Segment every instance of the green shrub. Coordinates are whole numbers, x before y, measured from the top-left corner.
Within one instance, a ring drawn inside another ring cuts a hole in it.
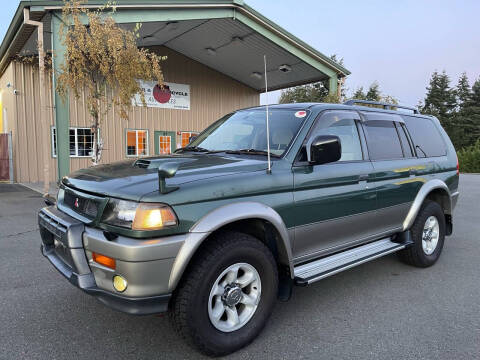
[[[477,140],[475,144],[460,149],[457,153],[458,158],[461,172],[470,173],[480,173],[480,140]]]

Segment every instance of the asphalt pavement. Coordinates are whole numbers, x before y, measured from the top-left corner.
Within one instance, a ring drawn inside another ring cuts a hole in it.
[[[287,303],[278,302],[271,318],[265,329],[251,345],[228,357],[235,359],[480,359],[480,175],[462,175],[459,200],[454,217],[454,234],[447,238],[442,256],[435,266],[427,269],[419,269],[401,263],[394,255],[379,259],[331,277],[305,288],[295,288],[293,298]],[[0,359],[196,359],[202,357],[194,350],[189,348],[174,332],[166,316],[134,317],[108,309],[96,300],[70,285],[39,252],[40,243],[36,213],[44,204],[39,194],[19,185],[0,184]]]

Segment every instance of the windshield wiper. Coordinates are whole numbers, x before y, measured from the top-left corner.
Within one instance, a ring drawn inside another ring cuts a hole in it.
[[[263,155],[267,156],[268,155],[268,151],[263,150],[253,149],[249,148],[251,149],[230,150],[226,151],[226,153],[231,154],[246,154],[259,155]],[[277,157],[279,157],[279,155],[273,154],[270,151],[270,156]]]
[[[209,150],[201,147],[195,146],[188,146],[184,147],[177,150],[184,151],[203,152],[209,152]]]

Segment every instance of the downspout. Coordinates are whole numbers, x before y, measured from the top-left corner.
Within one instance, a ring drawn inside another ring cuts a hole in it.
[[[39,65],[39,80],[40,114],[41,134],[46,135],[44,139],[49,139],[50,135],[49,124],[47,124],[48,117],[46,113],[45,92],[45,55],[43,41],[44,35],[43,22],[30,20],[30,13],[29,8],[24,8],[24,25],[37,26]],[[50,172],[50,153],[49,146],[43,146],[44,170],[44,186],[43,190],[44,194],[48,196],[50,186],[49,182]]]

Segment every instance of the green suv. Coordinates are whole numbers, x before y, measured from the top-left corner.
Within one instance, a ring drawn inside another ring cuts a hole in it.
[[[209,355],[228,354],[250,343],[263,328],[277,299],[288,300],[295,285],[303,286],[363,263],[394,252],[406,263],[420,267],[432,266],[441,254],[445,236],[452,234],[452,214],[458,198],[459,170],[454,147],[436,118],[419,114],[417,110],[393,105],[350,100],[344,105],[304,103],[251,108],[237,111],[218,120],[175,154],[130,160],[83,169],[62,179],[56,203],[42,209],[38,216],[42,241],[42,253],[71,283],[110,307],[131,314],[150,314],[169,311],[174,326],[187,342]]]

